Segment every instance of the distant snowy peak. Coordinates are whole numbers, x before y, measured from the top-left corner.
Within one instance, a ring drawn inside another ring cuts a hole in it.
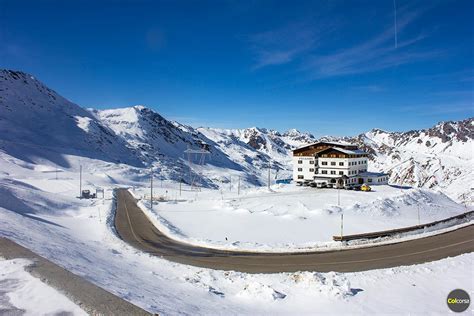
[[[472,183],[474,159],[474,117],[460,121],[441,122],[430,128],[405,132],[389,132],[379,129],[374,129],[354,137],[346,137],[340,138],[326,137],[322,140],[342,140],[357,144],[360,148],[369,153],[370,163],[369,168],[390,173],[390,182],[395,184],[410,185],[442,190],[457,200],[468,201],[473,199],[473,193],[470,187]]]
[[[308,143],[314,142],[317,139],[312,135],[308,133],[302,133],[295,129],[290,130],[283,133],[270,129],[255,127],[240,129],[226,129],[204,128],[197,129],[202,131],[211,130],[216,133],[237,139],[256,150],[270,153],[274,151],[283,154],[283,153],[287,154],[292,149]]]

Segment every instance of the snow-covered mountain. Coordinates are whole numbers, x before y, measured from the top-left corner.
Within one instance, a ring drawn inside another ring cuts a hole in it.
[[[295,130],[283,134],[270,130],[254,128],[238,130],[230,130],[206,128],[195,128],[175,122],[170,122],[154,111],[143,106],[105,110],[91,110],[91,112],[109,128],[126,141],[128,146],[145,164],[159,167],[161,171],[167,178],[178,179],[189,172],[188,165],[199,176],[204,177],[200,181],[209,185],[208,180],[214,183],[228,182],[230,176],[241,176],[244,181],[254,184],[262,184],[267,178],[266,169],[270,163],[274,172],[279,171],[279,175],[288,176],[291,171],[290,158],[291,148],[315,140],[312,135],[299,132]],[[187,150],[200,150],[205,143],[210,153],[204,158],[205,164],[199,167],[200,154],[192,154],[188,157]],[[189,182],[185,175],[183,181]],[[188,162],[191,156],[191,164]]]
[[[205,127],[195,128],[168,120],[154,111],[143,106],[105,110],[86,110],[62,97],[27,73],[0,69],[0,150],[8,155],[29,163],[52,163],[68,169],[71,163],[64,156],[78,156],[114,163],[119,162],[139,169],[153,167],[159,168],[161,177],[173,180],[196,181],[206,186],[216,187],[229,182],[231,177],[240,177],[244,184],[263,185],[267,180],[267,167],[272,166],[272,178],[286,178],[291,176],[291,149],[317,141],[313,135],[292,129],[283,133],[273,130],[255,127],[244,129],[218,129]],[[456,199],[462,201],[472,200],[472,185],[474,165],[473,154],[474,124],[472,118],[457,122],[443,122],[429,129],[397,133],[375,129],[354,137],[323,137],[322,140],[344,140],[357,144],[371,154],[369,169],[390,173],[390,183],[439,189]],[[186,155],[186,150],[200,150],[204,143],[209,151],[203,163],[199,154]]]
[[[50,161],[63,167],[70,167],[69,162],[64,159],[64,155],[71,155],[87,157],[116,163],[120,162],[140,167],[141,163],[130,151],[125,145],[125,142],[88,111],[64,98],[28,74],[18,71],[0,70],[0,149],[12,156],[28,162]]]
[[[440,189],[453,198],[460,201],[472,201],[473,197],[474,165],[474,117],[460,121],[454,122],[442,122],[428,129],[403,132],[387,132],[379,129],[375,129],[354,137],[345,137],[340,139],[354,143],[370,153],[370,160],[369,169],[390,173],[390,183],[436,189]]]

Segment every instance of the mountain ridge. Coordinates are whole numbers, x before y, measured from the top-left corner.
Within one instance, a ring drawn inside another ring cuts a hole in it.
[[[429,128],[402,132],[389,132],[378,128],[353,136],[342,137],[326,136],[318,138],[309,133],[291,129],[283,132],[260,127],[253,127],[241,129],[223,129],[207,127],[195,128],[181,123],[168,120],[155,111],[143,105],[105,110],[85,109],[64,98],[32,76],[26,73],[0,69],[0,126],[2,149],[8,154],[26,161],[45,159],[65,167],[69,166],[63,155],[83,155],[106,161],[128,164],[138,168],[153,167],[161,169],[163,177],[178,181],[193,181],[193,176],[202,186],[217,187],[237,176],[251,185],[264,185],[267,180],[267,168],[271,167],[274,178],[288,178],[292,175],[291,152],[293,148],[321,140],[332,141],[346,141],[357,145],[369,153],[369,170],[389,172],[391,184],[410,185],[442,190],[457,200],[466,201],[472,199],[472,192],[464,183],[472,183],[473,165],[474,117],[458,121],[442,121]],[[209,151],[203,164],[196,162],[201,158],[185,153],[189,149],[196,150],[202,148],[205,143]],[[20,149],[21,142],[35,145]],[[57,146],[58,150],[44,150],[49,146]]]

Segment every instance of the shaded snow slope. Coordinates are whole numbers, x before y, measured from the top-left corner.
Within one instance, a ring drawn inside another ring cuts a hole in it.
[[[99,159],[115,163],[121,162],[137,166],[141,165],[139,160],[134,157],[121,139],[117,137],[113,131],[106,127],[89,112],[77,105],[65,99],[30,75],[21,72],[6,70],[0,70],[0,149],[13,156],[29,162],[47,160],[63,167],[69,167],[68,163],[63,159],[62,154],[68,154]]]

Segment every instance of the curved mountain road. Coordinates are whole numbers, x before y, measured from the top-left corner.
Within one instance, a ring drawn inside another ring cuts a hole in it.
[[[146,252],[172,261],[195,266],[214,269],[231,270],[252,273],[265,273],[307,271],[315,271],[326,272],[330,271],[351,272],[423,263],[474,251],[474,224],[453,231],[437,235],[398,243],[363,248],[322,252],[276,253],[266,253],[220,250],[190,245],[171,239],[157,229],[138,206],[133,196],[125,189],[117,189],[117,205],[115,219],[115,227],[120,237],[126,242],[136,248]]]

